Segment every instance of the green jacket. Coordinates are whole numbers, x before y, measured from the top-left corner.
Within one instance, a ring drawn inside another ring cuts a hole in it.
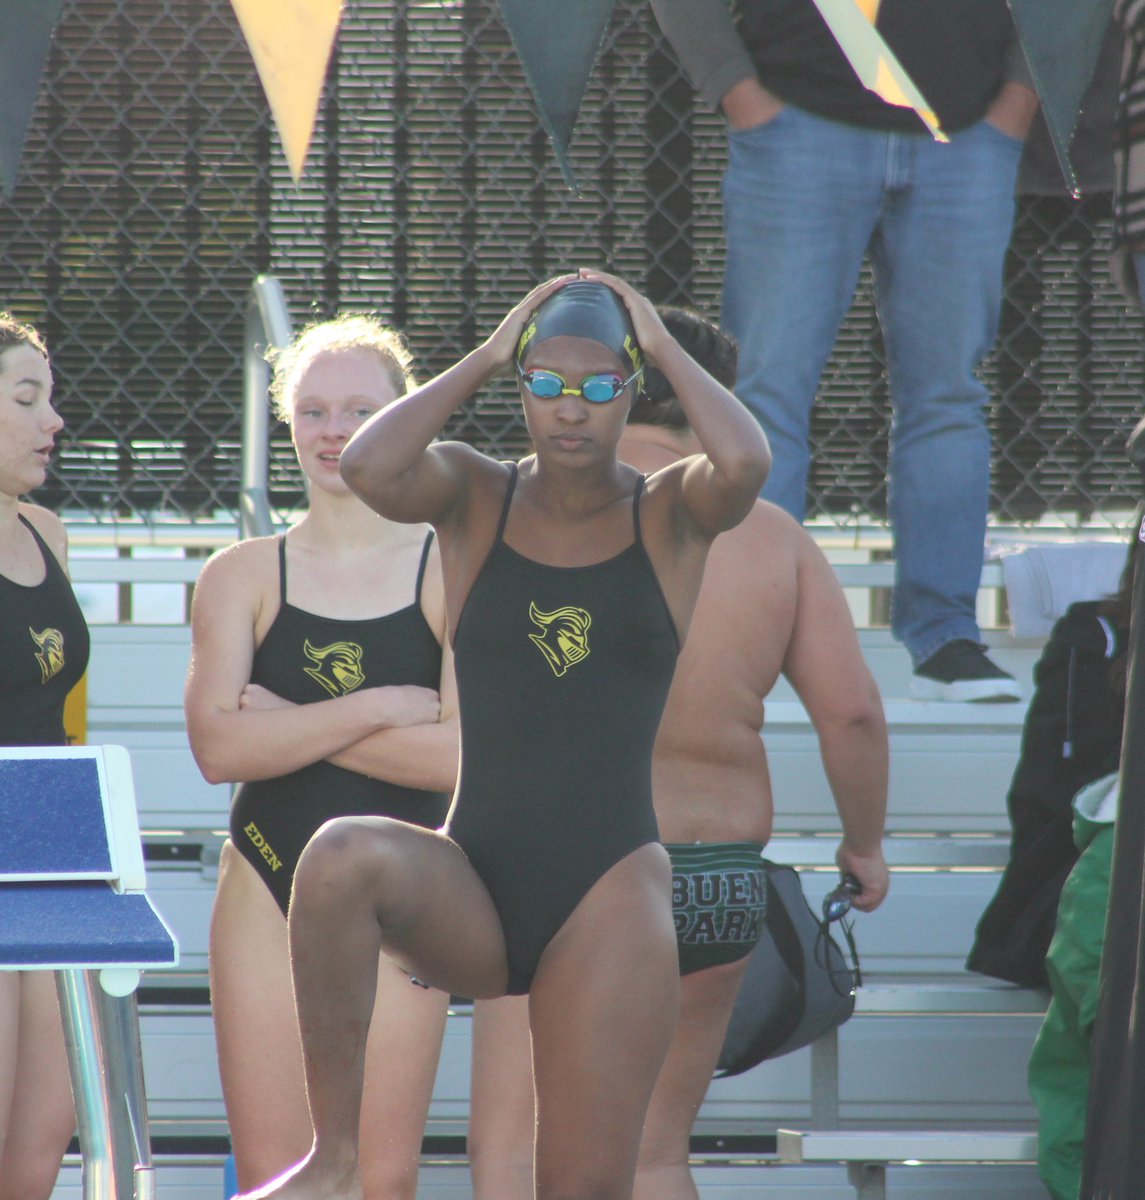
[[[1054,1200],[1079,1200],[1090,1067],[1090,1047],[1098,1003],[1099,972],[1108,902],[1118,784],[1118,775],[1108,775],[1083,788],[1074,799],[1074,838],[1081,854],[1064,885],[1059,902],[1056,927],[1046,960],[1053,995],[1031,1054],[1028,1071],[1028,1086],[1038,1112],[1038,1172]]]

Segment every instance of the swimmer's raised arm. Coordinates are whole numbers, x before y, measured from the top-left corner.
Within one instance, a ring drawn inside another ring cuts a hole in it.
[[[487,382],[506,370],[512,362],[516,346],[528,315],[544,299],[576,276],[567,274],[538,286],[510,311],[488,339],[447,370],[382,410],[359,428],[343,450],[340,459],[340,472],[352,490],[377,512],[395,521],[437,523],[459,503],[472,473],[480,469],[486,457],[459,442],[433,442],[455,411]]]
[[[666,377],[704,451],[680,462],[680,489],[684,508],[699,533],[709,538],[739,523],[757,500],[771,465],[770,449],[759,423],[734,395],[691,358],[667,330],[651,302],[615,276],[585,270],[581,277],[606,283],[618,293],[626,305],[641,349]]]

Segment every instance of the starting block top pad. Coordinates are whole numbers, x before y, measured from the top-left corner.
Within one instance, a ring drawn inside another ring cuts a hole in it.
[[[0,969],[101,969],[107,967],[142,968],[174,965],[179,958],[175,940],[147,896],[129,758],[122,747],[0,748]]]

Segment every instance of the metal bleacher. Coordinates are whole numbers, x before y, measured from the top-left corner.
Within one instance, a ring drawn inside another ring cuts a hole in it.
[[[1025,1062],[1041,1017],[1042,997],[968,974],[962,967],[978,917],[993,892],[1007,853],[1008,829],[1004,800],[1017,754],[1026,705],[927,704],[906,700],[910,663],[886,630],[863,620],[890,579],[890,563],[838,564],[858,616],[861,643],[883,691],[891,732],[892,764],[887,851],[893,874],[891,895],[878,913],[858,917],[856,931],[866,979],[853,1018],[829,1041],[713,1084],[696,1126],[696,1172],[703,1200],[782,1190],[783,1196],[839,1200],[856,1195],[843,1164],[781,1163],[776,1152],[776,1130],[922,1128],[938,1132],[1032,1131],[1034,1115],[1025,1087]],[[142,589],[161,585],[174,593],[171,618],[162,622],[93,623],[88,689],[88,740],[126,745],[131,752],[151,897],[181,943],[179,971],[146,974],[139,993],[145,1070],[158,1193],[181,1197],[221,1197],[227,1141],[207,987],[207,931],[218,853],[225,830],[229,788],[205,784],[191,759],[183,721],[182,688],[190,648],[180,594],[191,586],[203,558],[89,557],[79,534],[73,536],[73,575],[77,589],[114,589],[119,613],[143,611]],[[782,683],[767,703],[765,729],[778,811],[770,857],[800,866],[811,904],[831,886],[838,825],[810,724],[795,696]],[[469,1010],[461,1005],[451,1014],[430,1118],[419,1198],[470,1196],[463,1152],[468,1100]],[[1012,1196],[1019,1200],[1044,1197],[1032,1164],[975,1162],[890,1170],[890,1195]],[[994,656],[1028,686],[1041,642],[1016,639],[997,626],[984,634]],[[1000,612],[1001,575],[990,565],[984,573],[983,613]],[[55,1199],[79,1197],[78,1161],[68,1156]]]

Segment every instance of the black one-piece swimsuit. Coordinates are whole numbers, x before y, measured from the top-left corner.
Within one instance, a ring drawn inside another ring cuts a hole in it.
[[[90,647],[89,631],[66,574],[32,523],[21,514],[19,518],[33,536],[46,568],[42,583],[26,587],[0,575],[0,746],[34,746],[64,745],[66,741],[63,718],[66,697],[87,669]]]
[[[360,687],[411,684],[437,689],[440,685],[441,649],[421,610],[420,593],[432,534],[424,546],[412,604],[400,610],[374,619],[344,620],[321,617],[288,604],[284,538],[279,541],[280,608],[254,657],[250,681],[300,705],[340,696]],[[378,815],[392,817],[430,828],[440,828],[448,807],[449,796],[387,783],[322,760],[282,777],[243,783],[236,791],[231,808],[229,830],[232,842],[263,879],[285,915],[288,907],[295,868],[306,843],[324,822],[336,816]]]
[[[674,623],[641,538],[639,514],[640,481],[633,499],[634,542],[611,559],[581,567],[548,566],[522,556],[502,540],[517,477],[514,467],[494,544],[470,591],[455,631],[455,660],[461,715],[461,779],[446,827],[484,881],[500,916],[508,950],[511,994],[527,993],[544,949],[594,883],[630,852],[659,838],[651,794],[652,749],[679,649]]]

